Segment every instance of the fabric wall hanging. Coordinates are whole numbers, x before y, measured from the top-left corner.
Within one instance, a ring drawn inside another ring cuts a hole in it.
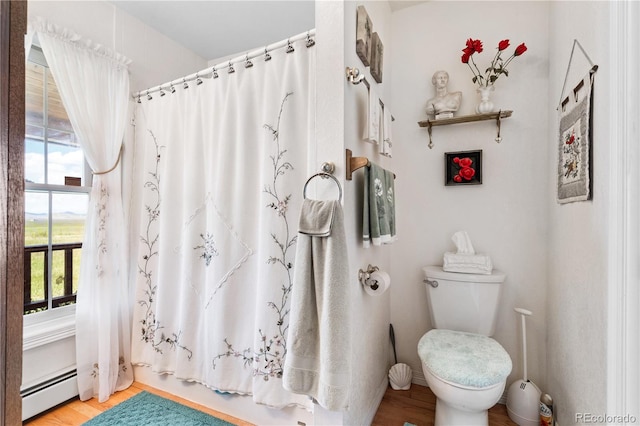
[[[591,177],[592,163],[592,124],[592,102],[594,74],[597,69],[576,39],[573,46],[561,95],[560,104],[558,108],[559,118],[558,149],[558,160],[557,201],[561,204],[572,202],[589,200],[592,196],[592,181]],[[574,51],[576,44],[592,66],[588,73],[575,85],[568,97],[563,97]]]

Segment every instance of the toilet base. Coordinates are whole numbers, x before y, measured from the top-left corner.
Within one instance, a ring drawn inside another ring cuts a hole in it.
[[[499,400],[505,388],[506,380],[487,388],[477,389],[459,387],[443,381],[433,374],[426,365],[422,363],[423,371],[428,385],[436,397],[435,426],[442,426],[454,425],[461,426],[488,426],[488,409],[494,406]]]
[[[448,404],[439,398],[437,397],[435,415],[435,426],[488,426],[488,410],[469,412],[471,411],[461,410]]]

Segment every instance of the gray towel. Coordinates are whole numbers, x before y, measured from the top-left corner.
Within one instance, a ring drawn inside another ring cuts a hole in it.
[[[299,221],[299,232],[303,234],[315,236],[329,236],[331,233],[331,229],[335,207],[337,203],[313,200],[305,200],[303,204],[303,214],[301,214]]]
[[[390,244],[396,240],[395,210],[394,177],[392,172],[388,171],[373,163],[365,168],[364,177],[363,227],[363,245],[366,249],[372,243],[377,246],[384,244]]]
[[[327,201],[305,200],[301,209],[300,226],[306,229],[298,234],[287,343],[287,352],[283,374],[283,387],[292,392],[311,396],[325,409],[336,411],[346,410],[348,406],[351,371],[351,352],[350,299],[347,251],[343,214],[339,201]],[[308,235],[314,233],[321,235],[325,233],[327,222],[332,223],[330,232],[327,236]],[[309,217],[318,214],[317,218]],[[309,225],[316,223],[316,227]]]

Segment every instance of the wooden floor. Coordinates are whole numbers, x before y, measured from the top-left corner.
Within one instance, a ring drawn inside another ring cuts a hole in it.
[[[158,395],[210,414],[239,426],[251,426],[252,424],[213,410],[140,383],[135,382],[130,388],[115,394],[105,403],[100,403],[94,399],[84,402],[75,399],[42,414],[26,422],[25,425],[34,426],[78,426],[123,401],[145,390]],[[404,391],[395,391],[389,387],[384,396],[377,413],[371,426],[403,426],[406,421],[417,426],[428,426],[434,424],[435,408],[435,397],[429,388],[413,384],[410,390]],[[508,426],[516,425],[508,417],[505,406],[498,404],[489,410],[489,426]]]
[[[412,384],[410,389],[405,391],[399,390],[394,390],[389,386],[387,390],[372,423],[372,426],[403,426],[405,422],[411,423],[417,426],[430,426],[434,424],[436,401],[435,396],[429,388],[420,385]],[[489,426],[507,426],[516,425],[508,416],[505,405],[497,404],[489,410]]]

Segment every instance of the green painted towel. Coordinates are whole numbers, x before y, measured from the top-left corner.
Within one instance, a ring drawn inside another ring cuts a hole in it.
[[[396,240],[395,210],[394,177],[393,173],[373,163],[365,168],[364,178],[363,228],[363,247],[368,247],[372,244],[378,246],[382,244],[390,244]]]

